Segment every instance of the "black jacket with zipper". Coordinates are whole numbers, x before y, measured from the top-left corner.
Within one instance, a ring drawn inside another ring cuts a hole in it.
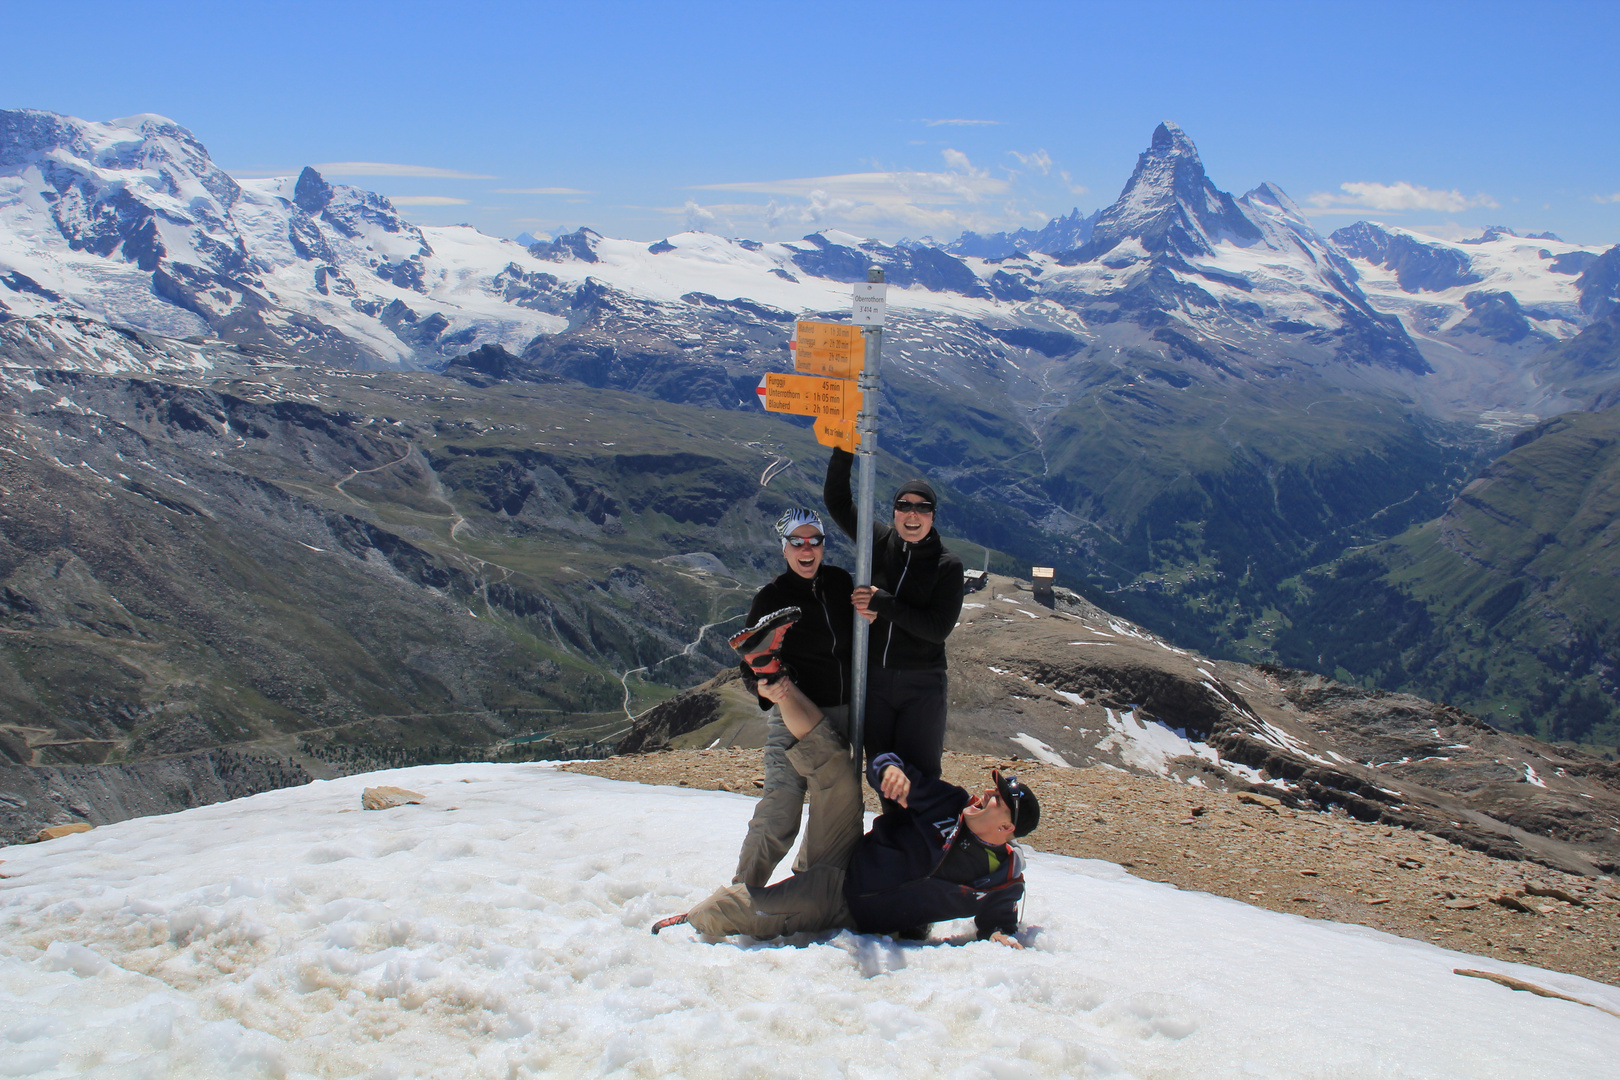
[[[872,583],[877,590],[869,606],[878,616],[871,628],[871,663],[888,669],[943,670],[947,665],[944,643],[959,619],[963,601],[963,568],[960,559],[946,550],[935,528],[918,542],[906,542],[890,523],[874,518]],[[828,466],[823,495],[829,513],[846,534],[856,539],[857,515],[849,478],[855,455],[834,448]]]
[[[853,580],[848,572],[841,568],[823,563],[813,579],[805,579],[790,569],[760,588],[748,612],[746,625],[752,626],[762,617],[792,605],[801,608],[801,618],[785,633],[779,654],[790,669],[793,681],[816,705],[826,708],[849,704],[851,683],[850,674],[854,614],[851,599]],[[752,686],[752,673],[745,663],[741,665],[745,677]],[[772,702],[759,698],[761,709],[771,709]]]
[[[1024,894],[1024,858],[1017,844],[988,845],[978,839],[961,819],[970,797],[966,790],[939,779],[928,778],[892,754],[883,754],[868,764],[868,777],[874,788],[880,787],[882,771],[892,764],[901,768],[912,782],[906,808],[884,798],[883,812],[857,844],[845,881],[845,897],[858,930],[865,933],[893,933],[940,921],[973,918],[981,940],[997,932],[1012,935],[1018,928],[1018,905]],[[995,855],[994,867],[982,876],[968,881],[949,881],[947,862],[954,848],[977,844]]]

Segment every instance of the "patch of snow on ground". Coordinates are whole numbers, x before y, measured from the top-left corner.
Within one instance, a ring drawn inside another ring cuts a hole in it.
[[[1458,966],[1503,972],[1615,1010],[1620,990],[1576,978],[1138,880],[1111,863],[1030,853],[1023,952],[990,943],[904,943],[838,931],[779,944],[705,943],[683,926],[649,937],[652,920],[687,908],[728,879],[755,800],[741,795],[614,782],[525,763],[418,767],[328,781],[1,851],[9,878],[0,884],[0,1057],[9,1076],[377,1078],[575,1076],[1040,1077],[1207,1078],[1511,1076],[1518,1080],[1609,1076],[1620,1053],[1620,1023],[1587,1008],[1451,974]],[[362,787],[390,783],[424,793],[425,802],[379,813],[358,810]],[[960,938],[970,923],[938,928]]]
[[[1104,737],[1095,747],[1101,751],[1116,750],[1122,760],[1141,769],[1163,775],[1169,775],[1167,763],[1174,758],[1188,755],[1200,757],[1221,765],[1218,753],[1206,744],[1190,741],[1183,729],[1173,729],[1158,720],[1141,721],[1134,709],[1120,712],[1106,708],[1107,721],[1112,733]]]
[[[1052,691],[1059,697],[1077,706],[1085,706],[1086,702],[1081,696],[1073,692],[1057,690]]]
[[[1253,784],[1273,784],[1274,782],[1261,776],[1259,770],[1251,766],[1228,760],[1220,763],[1222,769],[1231,774],[1239,777]]]
[[[1035,737],[1020,732],[1016,735],[1009,737],[1009,741],[1024,747],[1038,761],[1061,768],[1072,768],[1071,764],[1056,750]]]
[[[1534,768],[1527,762],[1525,765],[1525,780],[1531,784],[1543,788],[1547,787],[1546,783],[1541,779]]]

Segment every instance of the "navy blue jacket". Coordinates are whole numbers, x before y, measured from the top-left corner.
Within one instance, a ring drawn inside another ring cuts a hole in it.
[[[981,940],[998,931],[1011,935],[1017,930],[1018,905],[1024,893],[1022,852],[1015,844],[991,846],[1001,865],[985,877],[967,884],[952,883],[935,876],[952,846],[980,842],[960,819],[971,796],[963,789],[939,779],[929,779],[893,754],[883,754],[869,765],[869,780],[877,787],[884,769],[891,764],[902,768],[911,782],[907,809],[884,799],[884,810],[856,847],[845,882],[845,897],[859,932],[890,933],[942,921],[973,917]]]

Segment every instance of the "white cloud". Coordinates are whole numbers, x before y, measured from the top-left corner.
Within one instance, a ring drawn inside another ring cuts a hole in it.
[[[468,203],[467,199],[443,196],[388,196],[390,202],[397,206],[439,206],[462,205]]]
[[[921,121],[927,126],[988,126],[999,125],[1004,122],[991,120],[951,118],[952,119],[925,119]]]
[[[716,223],[720,216],[714,211],[699,204],[694,199],[688,199],[683,209],[687,230],[697,232],[709,231],[709,227]]]
[[[1405,212],[1415,211],[1458,212],[1475,208],[1496,208],[1500,205],[1491,197],[1482,193],[1471,197],[1465,196],[1458,190],[1437,190],[1401,181],[1393,184],[1370,182],[1349,182],[1339,185],[1344,194],[1321,192],[1312,194],[1304,201],[1321,213]]]
[[[446,179],[496,179],[496,176],[431,167],[379,162],[329,162],[313,165],[315,169],[324,175],[408,177]]]
[[[495,193],[508,194],[551,195],[584,195],[593,194],[590,191],[565,187],[537,187],[533,188],[517,188],[493,189]]]
[[[725,191],[807,199],[815,192],[827,198],[845,199],[858,203],[944,205],[974,203],[1007,190],[1009,183],[973,169],[966,156],[954,150],[946,150],[947,161],[960,167],[951,171],[937,172],[909,171],[888,171],[763,181],[696,185],[693,190]]]
[[[1607,195],[1599,194],[1592,197],[1595,202],[1602,204],[1607,204],[1620,203],[1620,192]]]
[[[1071,175],[1066,169],[1059,172],[1061,177],[1071,194],[1078,196],[1088,194],[1090,190],[1087,186],[1074,183]]]
[[[1039,149],[1030,154],[1025,154],[1014,151],[1008,151],[1026,168],[1031,168],[1040,172],[1043,176],[1050,175],[1053,165],[1053,160],[1048,152],[1044,149]]]
[[[879,232],[889,230],[946,234],[965,228],[994,230],[1005,226],[999,209],[992,210],[987,203],[1009,191],[1010,182],[975,168],[966,154],[949,148],[942,153],[947,166],[944,171],[886,171],[776,180],[702,185],[693,190],[740,193],[771,196],[768,205],[729,207],[728,217],[739,222],[759,220],[769,228],[806,227],[813,229],[843,226]]]

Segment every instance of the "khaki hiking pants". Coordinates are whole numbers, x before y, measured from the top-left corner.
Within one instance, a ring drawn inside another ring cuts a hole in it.
[[[861,788],[850,757],[847,740],[824,720],[786,752],[786,760],[807,785],[810,805],[809,820],[800,860],[806,869],[768,888],[739,883],[715,892],[688,913],[688,923],[702,934],[713,936],[745,934],[759,939],[853,925],[843,893],[846,870],[862,831]]]
[[[733,883],[755,886],[765,886],[783,857],[791,850],[799,831],[808,782],[789,763],[787,754],[796,742],[783,723],[778,708],[773,708],[767,718],[768,734],[764,750],[764,788],[751,819],[741,850]],[[829,725],[848,741],[849,706],[825,708],[821,726]],[[808,868],[802,851],[793,868],[797,874]]]

